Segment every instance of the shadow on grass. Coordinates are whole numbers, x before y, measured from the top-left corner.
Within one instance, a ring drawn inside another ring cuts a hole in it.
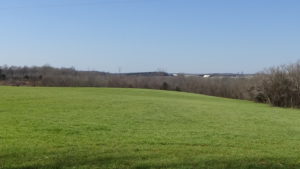
[[[266,169],[300,169],[300,163],[295,159],[246,159],[224,160],[202,160],[191,162],[187,161],[181,162],[161,162],[164,160],[162,159],[155,161],[155,159],[159,159],[158,157],[144,156],[146,157],[136,156],[116,156],[112,157],[108,157],[89,159],[77,159],[67,158],[63,159],[55,160],[47,164],[35,164],[0,168],[3,169],[60,169],[71,168],[75,169],[80,168],[80,169],[97,168],[101,168],[105,169],[109,168],[136,169],[203,169]]]

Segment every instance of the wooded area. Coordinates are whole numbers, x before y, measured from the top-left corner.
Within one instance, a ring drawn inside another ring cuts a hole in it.
[[[0,84],[5,85],[22,86],[26,86],[73,87],[107,87],[130,88],[141,88],[152,89],[171,90],[189,92],[229,98],[251,100],[265,103],[269,103],[275,106],[286,107],[300,107],[300,62],[293,64],[280,66],[271,68],[259,73],[252,77],[239,77],[235,78],[229,77],[218,77],[207,78],[192,76],[190,77],[182,75],[174,76],[166,76],[166,73],[162,72],[149,76],[137,75],[115,74],[103,72],[91,71],[79,71],[72,68],[55,68],[50,66],[32,67],[0,66]]]

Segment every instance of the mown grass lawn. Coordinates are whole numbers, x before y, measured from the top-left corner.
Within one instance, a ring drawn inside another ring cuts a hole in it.
[[[21,87],[0,87],[0,169],[94,169],[99,168],[108,169],[112,168],[119,169],[133,168],[140,169],[161,168],[192,169],[196,168],[215,169],[235,169],[239,168],[248,169],[279,169],[300,168],[300,110],[275,108],[263,104],[185,93],[153,90],[133,89],[87,88],[43,88]]]

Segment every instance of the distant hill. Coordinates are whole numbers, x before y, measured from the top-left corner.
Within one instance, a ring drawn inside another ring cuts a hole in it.
[[[250,74],[232,73],[202,73],[196,74],[198,73],[193,74],[187,73],[176,73],[158,72],[135,72],[131,73],[118,73],[122,75],[135,76],[178,76],[180,75],[188,77],[188,76],[203,77],[247,77],[252,76],[255,74]]]

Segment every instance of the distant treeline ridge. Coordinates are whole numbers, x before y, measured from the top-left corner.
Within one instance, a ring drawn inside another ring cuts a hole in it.
[[[23,86],[35,86],[68,87],[109,87],[132,88],[141,88],[152,89],[171,90],[189,92],[229,98],[251,100],[265,103],[269,103],[275,106],[288,107],[300,107],[300,62],[293,64],[280,66],[271,68],[250,77],[243,76],[234,78],[230,77],[208,78],[197,76],[185,76],[179,74],[175,76],[169,76],[164,72],[157,72],[151,75],[129,74],[113,74],[104,72],[90,71],[79,71],[72,68],[55,68],[50,66],[32,67],[0,66],[0,84],[4,85]]]

